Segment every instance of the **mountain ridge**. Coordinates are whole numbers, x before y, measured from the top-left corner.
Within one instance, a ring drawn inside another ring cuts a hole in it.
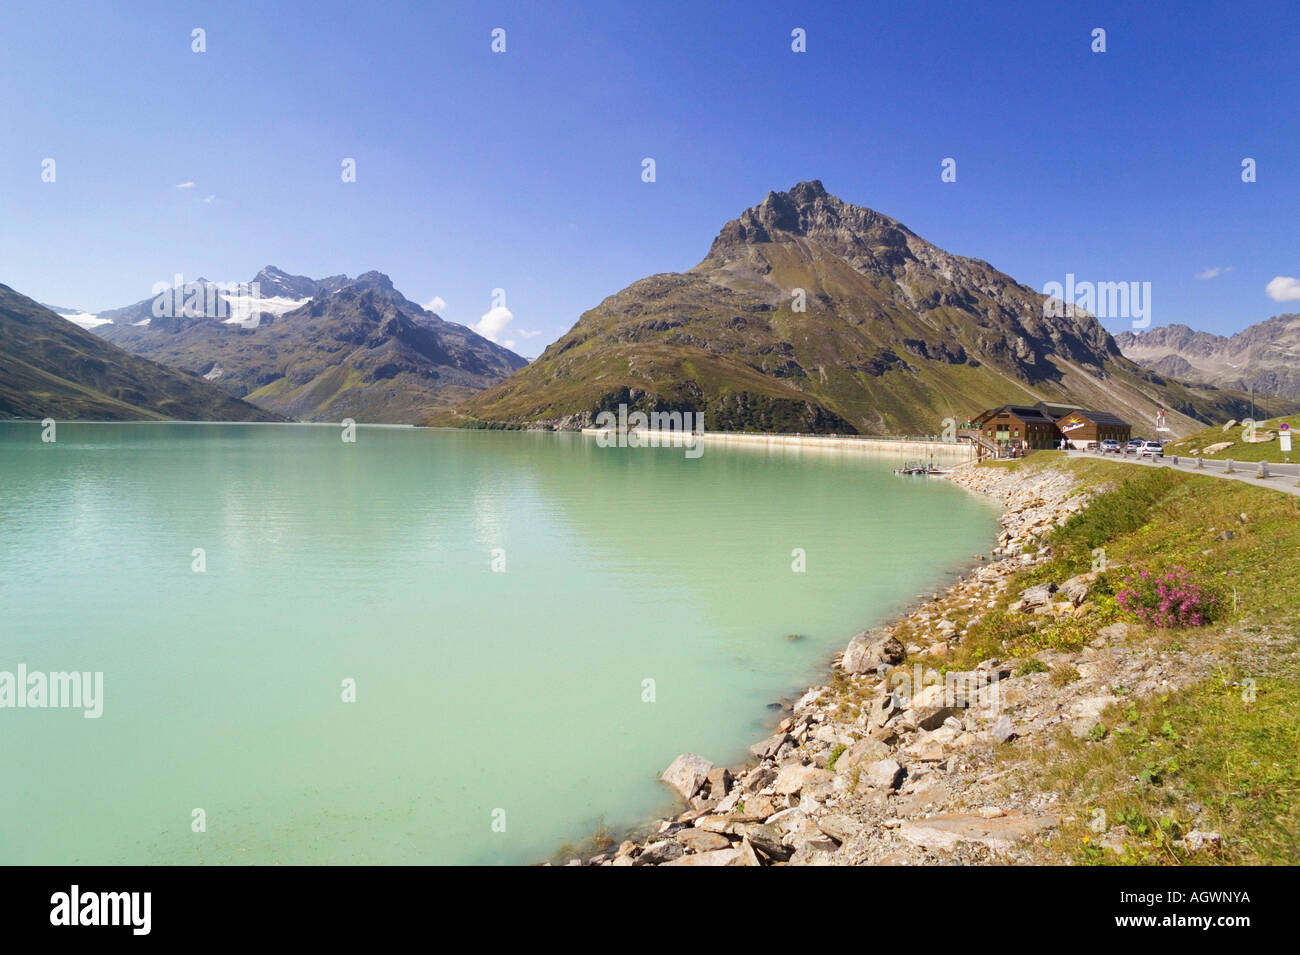
[[[345,417],[379,423],[417,423],[499,381],[527,363],[521,356],[406,299],[385,273],[371,270],[352,278],[342,274],[317,280],[268,266],[223,299],[201,280],[183,285],[178,308],[155,308],[156,296],[112,312],[113,323],[95,326],[94,333],[134,353],[206,378],[233,395],[281,415],[304,420],[340,420]],[[226,301],[229,311],[207,307],[212,302]],[[260,299],[243,297],[256,284]],[[186,305],[196,295],[194,309]]]
[[[574,428],[590,425],[597,413],[625,403],[640,410],[703,411],[709,429],[936,434],[949,417],[959,421],[989,406],[1045,400],[1107,409],[1141,424],[1163,406],[1176,433],[1193,430],[1212,416],[1235,417],[1246,399],[1216,389],[1193,387],[1132,364],[1093,315],[1071,308],[1061,317],[1044,307],[1047,297],[982,261],[945,252],[886,214],[844,202],[812,179],[768,196],[722,226],[700,263],[683,273],[659,273],[633,283],[582,314],[574,326],[526,368],[436,421],[461,425]]]
[[[283,418],[236,399],[207,382],[119,349],[6,285],[0,284],[0,417],[28,419],[167,420],[279,421]]]
[[[1278,314],[1228,336],[1195,330],[1184,324],[1170,324],[1135,333],[1126,331],[1115,338],[1126,357],[1156,372],[1237,390],[1253,389],[1258,393],[1300,400],[1300,313]]]

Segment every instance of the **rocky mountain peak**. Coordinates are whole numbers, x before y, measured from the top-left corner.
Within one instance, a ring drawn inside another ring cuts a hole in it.
[[[884,247],[903,248],[914,235],[898,222],[871,209],[852,205],[827,192],[820,180],[801,181],[786,192],[770,192],[759,205],[749,208],[723,227],[710,250],[709,258],[726,260],[756,244],[786,241],[794,237],[810,238],[841,254],[852,257],[867,249]]]
[[[1126,357],[1160,374],[1237,390],[1253,389],[1257,392],[1293,398],[1300,396],[1300,314],[1282,314],[1252,325],[1230,336],[1194,330],[1183,324],[1170,324],[1135,333],[1126,331],[1115,337],[1117,344]]]
[[[372,270],[361,274],[351,281],[348,285],[363,288],[381,289],[387,291],[395,291],[391,278],[387,275],[378,271]]]
[[[263,296],[296,299],[310,298],[318,289],[318,283],[309,277],[290,274],[272,265],[268,265],[258,272],[250,284],[256,284]]]
[[[828,194],[820,180],[799,181],[787,194],[795,201],[799,203],[811,203],[820,198],[828,198],[835,202],[840,203],[838,199]]]

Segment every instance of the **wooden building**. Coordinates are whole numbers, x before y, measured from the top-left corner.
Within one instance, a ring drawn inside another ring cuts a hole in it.
[[[1073,448],[1085,449],[1090,445],[1105,440],[1113,439],[1124,445],[1131,437],[1131,426],[1116,415],[1084,409],[1076,409],[1067,414],[1060,416],[1055,422],[1058,430]]]
[[[972,420],[972,428],[979,431],[988,439],[995,442],[1000,450],[1010,452],[1051,448],[1059,444],[1060,433],[1052,416],[1035,406],[1005,405],[984,412]]]
[[[971,420],[968,426],[986,450],[1003,455],[1019,454],[1029,450],[1060,448],[1063,437],[1073,448],[1084,449],[1102,440],[1113,439],[1123,443],[1131,438],[1131,426],[1115,415],[1066,405],[1041,402],[1036,405],[1006,405],[988,410]]]

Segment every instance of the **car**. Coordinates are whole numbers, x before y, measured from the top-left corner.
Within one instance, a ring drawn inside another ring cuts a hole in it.
[[[1136,453],[1140,456],[1146,456],[1159,457],[1163,458],[1164,454],[1164,447],[1159,441],[1144,441]]]
[[[1120,449],[1120,445],[1118,441],[1114,439],[1105,439],[1100,442],[1099,449],[1101,453],[1119,453]]]
[[[1142,446],[1146,443],[1146,439],[1136,438],[1132,438],[1128,443],[1121,448],[1122,453],[1127,454],[1135,454],[1139,453]]]

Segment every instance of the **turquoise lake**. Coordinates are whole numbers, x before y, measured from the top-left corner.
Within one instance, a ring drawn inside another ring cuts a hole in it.
[[[895,477],[895,459],[861,453],[709,446],[694,460],[677,448],[599,448],[591,436],[361,427],[347,444],[337,426],[60,423],[55,443],[44,443],[37,423],[0,423],[0,670],[103,672],[103,716],[86,720],[79,709],[0,709],[0,864],[528,863],[544,860],[603,825],[617,832],[673,807],[672,793],[655,777],[679,752],[696,752],[720,764],[736,764],[779,716],[769,705],[825,678],[829,659],[858,630],[882,622],[986,553],[997,530],[995,505],[939,479]],[[805,553],[806,571],[792,571],[795,548]],[[207,831],[191,828],[201,808]]]

